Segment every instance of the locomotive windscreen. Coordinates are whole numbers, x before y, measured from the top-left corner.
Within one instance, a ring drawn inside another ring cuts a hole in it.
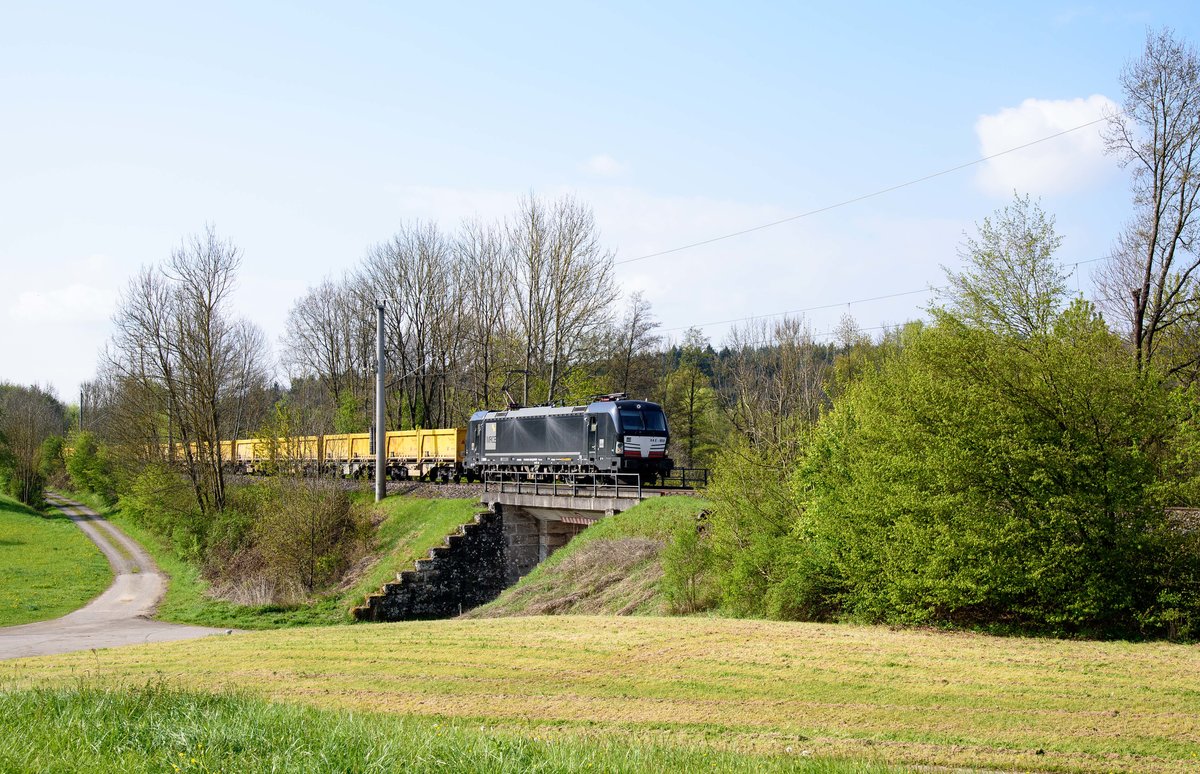
[[[620,416],[623,430],[626,434],[640,431],[659,432],[665,432],[667,428],[663,412],[658,408],[639,409],[631,407],[620,408]]]

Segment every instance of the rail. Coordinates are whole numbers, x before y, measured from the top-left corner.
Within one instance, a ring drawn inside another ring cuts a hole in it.
[[[549,473],[525,474],[499,470],[485,470],[483,474],[484,493],[515,494],[561,497],[619,498],[642,498],[643,494],[640,474],[633,473],[583,474],[559,472]]]

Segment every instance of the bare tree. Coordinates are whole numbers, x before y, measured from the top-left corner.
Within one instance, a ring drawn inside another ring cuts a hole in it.
[[[546,343],[549,326],[550,291],[552,270],[548,253],[551,224],[545,205],[532,194],[520,201],[517,215],[505,226],[512,275],[515,281],[514,299],[518,334],[523,344],[523,369],[522,404],[529,404],[530,378],[545,359]]]
[[[1142,56],[1126,64],[1120,78],[1125,97],[1122,112],[1109,116],[1106,140],[1108,151],[1118,156],[1124,166],[1132,167],[1135,213],[1118,240],[1107,265],[1099,272],[1099,283],[1106,296],[1106,307],[1128,323],[1139,368],[1157,358],[1163,338],[1174,331],[1194,327],[1200,308],[1197,303],[1197,271],[1200,261],[1195,249],[1200,188],[1200,67],[1194,47],[1176,39],[1169,28],[1149,33]],[[1173,347],[1178,357],[1163,366],[1170,373],[1194,366],[1200,356],[1200,347]]]
[[[464,309],[464,336],[469,340],[465,366],[469,369],[468,382],[476,407],[489,407],[493,398],[493,378],[505,370],[503,344],[510,335],[510,306],[513,300],[514,287],[508,272],[504,232],[499,228],[476,221],[469,221],[462,224],[456,247],[461,274],[460,279]]]
[[[136,406],[145,414],[164,417],[178,433],[184,466],[202,514],[223,510],[226,498],[221,442],[223,434],[239,428],[240,421],[230,422],[229,412],[237,413],[237,395],[257,377],[264,348],[262,336],[249,325],[233,318],[228,308],[242,253],[232,242],[221,240],[210,225],[203,233],[187,237],[160,268],[147,268],[130,281],[114,317],[116,331],[108,359],[113,383],[134,390]],[[162,438],[157,434],[144,440],[143,453],[154,456]]]
[[[427,427],[445,420],[442,381],[446,369],[451,367],[451,344],[458,331],[458,303],[451,245],[434,223],[405,224],[390,240],[372,249],[360,275],[362,289],[388,301],[385,313],[387,348],[394,360],[392,369],[400,380],[401,401],[395,406],[398,426]]]
[[[731,328],[725,347],[730,352],[723,374],[730,418],[736,428],[756,446],[765,446],[790,458],[798,449],[798,430],[815,424],[828,401],[825,389],[830,364],[825,351],[815,343],[810,328],[802,318],[787,317],[773,321],[759,320]]]
[[[307,291],[290,309],[283,341],[284,363],[295,387],[308,378],[316,379],[326,394],[317,398],[313,408],[318,427],[347,431],[355,421],[341,415],[348,410],[361,413],[369,397],[373,364],[374,328],[369,310],[373,308],[373,303],[364,306],[363,293],[356,288],[352,278],[338,284],[328,279]]]
[[[547,401],[553,403],[566,375],[587,353],[587,346],[596,342],[595,334],[609,323],[616,290],[612,277],[612,253],[601,248],[594,216],[589,208],[570,197],[563,197],[548,206],[532,194],[521,202],[518,214],[506,227],[516,289],[517,328],[524,343],[524,380],[523,402],[528,403],[531,376],[544,379]]]
[[[637,358],[651,351],[661,341],[661,337],[653,332],[660,325],[652,316],[650,303],[645,298],[642,292],[638,291],[631,295],[628,306],[619,328],[619,350],[617,354],[617,381],[621,392],[630,393],[632,387],[646,386],[646,391],[638,394],[648,394],[649,387],[644,379],[633,380],[634,366]],[[646,368],[647,373],[652,369]]]
[[[546,402],[554,402],[562,379],[587,353],[586,344],[597,344],[595,334],[605,328],[610,319],[610,308],[617,295],[612,270],[613,254],[600,246],[599,235],[591,209],[570,197],[564,197],[556,202],[553,208],[553,238],[550,244],[551,271],[549,372]]]

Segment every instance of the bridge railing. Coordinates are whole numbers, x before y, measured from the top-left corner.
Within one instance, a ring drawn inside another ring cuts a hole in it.
[[[670,474],[661,479],[664,486],[688,489],[706,488],[708,484],[709,468],[689,468],[675,467]]]
[[[535,474],[532,478],[527,474],[496,470],[485,470],[483,474],[484,492],[500,494],[516,494],[563,497],[618,498],[642,498],[641,475],[634,473],[579,474],[559,472]]]

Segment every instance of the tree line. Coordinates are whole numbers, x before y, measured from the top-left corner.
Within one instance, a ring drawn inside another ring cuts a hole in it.
[[[620,297],[591,209],[571,197],[548,201],[531,194],[499,222],[465,221],[451,232],[427,221],[406,223],[342,276],[311,287],[292,307],[280,349],[285,385],[273,373],[264,336],[229,307],[241,252],[210,228],[131,280],[122,298],[101,374],[85,390],[96,443],[91,472],[112,491],[132,491],[145,464],[182,468],[199,523],[225,512],[229,502],[217,441],[287,427],[294,433],[366,431],[370,424],[374,369],[374,307],[385,303],[389,428],[456,426],[479,407],[583,401],[593,394],[620,391],[662,402],[667,411],[677,465],[714,467],[713,511],[699,528],[678,535],[667,574],[683,611],[718,606],[743,614],[989,626],[1062,633],[1195,635],[1200,605],[1200,565],[1188,508],[1199,505],[1200,334],[1196,211],[1200,186],[1200,74],[1195,49],[1168,30],[1149,33],[1144,51],[1123,70],[1124,108],[1108,118],[1107,146],[1132,172],[1132,212],[1098,278],[1095,299],[1072,298],[1055,256],[1061,243],[1052,215],[1021,194],[968,235],[926,322],[901,325],[873,339],[845,317],[832,342],[818,342],[803,319],[760,320],[735,326],[717,347],[695,328],[676,340],[665,337],[645,296]],[[183,441],[179,459],[164,460],[164,442]],[[154,487],[143,481],[139,496],[148,503]]]

